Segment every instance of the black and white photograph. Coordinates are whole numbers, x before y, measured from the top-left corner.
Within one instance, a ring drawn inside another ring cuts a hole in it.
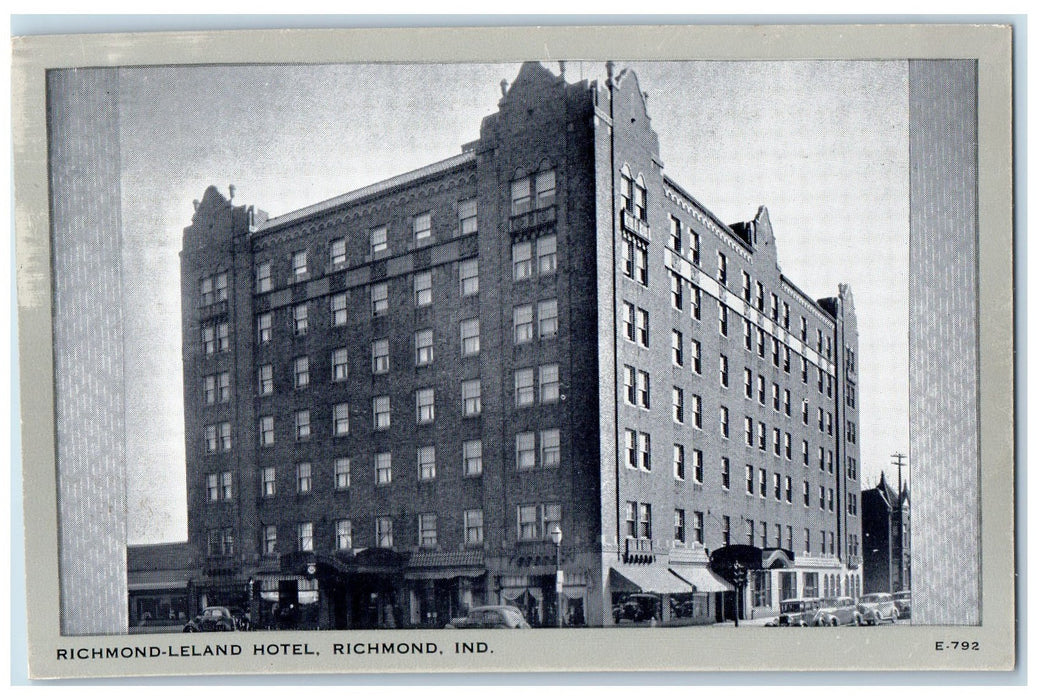
[[[915,57],[911,28],[885,35],[878,54],[809,58],[668,56],[551,59],[531,48],[529,57],[405,60],[284,56],[227,60],[226,36],[176,62],[177,37],[156,42],[159,61],[121,46],[106,63],[47,64],[45,42],[32,47],[45,66],[31,92],[45,147],[25,170],[44,173],[42,223],[18,233],[22,413],[49,406],[49,444],[23,431],[29,631],[54,624],[31,664],[41,676],[270,672],[610,670],[631,655],[663,670],[819,669],[817,658],[791,650],[837,648],[824,670],[882,667],[1009,669],[1013,663],[1012,344],[984,345],[995,334],[1012,334],[1011,243],[992,259],[983,246],[1011,240],[1010,171],[986,177],[1010,141],[987,138],[980,106],[1008,120],[1008,29],[987,26],[936,38],[975,37],[979,56]],[[566,57],[565,32],[542,37],[531,27],[524,38]],[[727,646],[773,649],[756,668]],[[287,33],[272,44],[305,53],[311,36]],[[914,660],[898,652],[921,634],[927,651]],[[596,659],[575,655],[580,642],[611,647]],[[28,391],[32,376],[52,377],[48,390]],[[55,577],[34,592],[33,572]],[[46,615],[32,604],[53,594]]]

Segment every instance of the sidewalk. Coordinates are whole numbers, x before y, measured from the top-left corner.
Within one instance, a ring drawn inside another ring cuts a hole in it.
[[[770,616],[766,617],[760,617],[755,619],[745,620],[739,620],[739,627],[763,627],[770,621],[776,619],[777,616]],[[735,627],[734,621],[727,621],[719,623],[715,623],[714,626],[719,627]]]

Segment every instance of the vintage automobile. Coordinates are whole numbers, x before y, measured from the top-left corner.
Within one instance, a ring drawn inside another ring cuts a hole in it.
[[[659,618],[658,610],[659,600],[657,596],[649,594],[631,594],[613,607],[614,622],[618,624],[623,620],[634,622],[641,622]]]
[[[184,626],[183,631],[188,633],[222,631],[233,631],[238,628],[234,617],[229,608],[217,606],[211,606],[204,609],[202,613],[191,620]]]
[[[887,621],[893,623],[898,619],[898,609],[892,596],[888,593],[869,593],[860,598],[858,604],[858,611],[863,624],[874,625]]]
[[[815,626],[828,626],[833,627],[843,625],[861,625],[861,618],[854,600],[849,597],[822,599],[811,625]]]
[[[911,617],[911,592],[907,590],[895,592],[893,596],[897,608],[899,619],[906,619]]]
[[[788,599],[780,602],[780,613],[771,626],[786,626],[805,627],[810,625],[819,609],[821,600],[817,598],[797,598],[795,599]]]
[[[518,629],[531,628],[517,607],[502,605],[472,607],[466,616],[451,619],[446,625],[445,629]]]

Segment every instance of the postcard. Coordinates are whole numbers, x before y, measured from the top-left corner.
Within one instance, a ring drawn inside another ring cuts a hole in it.
[[[1015,666],[1012,31],[1006,25],[899,25],[858,26],[640,26],[278,31],[15,37],[14,44],[15,210],[29,657],[31,678],[194,674],[554,671],[1010,670]]]

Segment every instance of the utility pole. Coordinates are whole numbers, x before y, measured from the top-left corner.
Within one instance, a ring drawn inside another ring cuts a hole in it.
[[[899,452],[891,455],[892,465],[897,467],[898,473],[897,505],[896,509],[897,515],[898,575],[898,588],[903,589],[905,585],[904,546],[904,520],[903,511],[904,489],[902,478],[902,467],[905,466],[906,455]]]

